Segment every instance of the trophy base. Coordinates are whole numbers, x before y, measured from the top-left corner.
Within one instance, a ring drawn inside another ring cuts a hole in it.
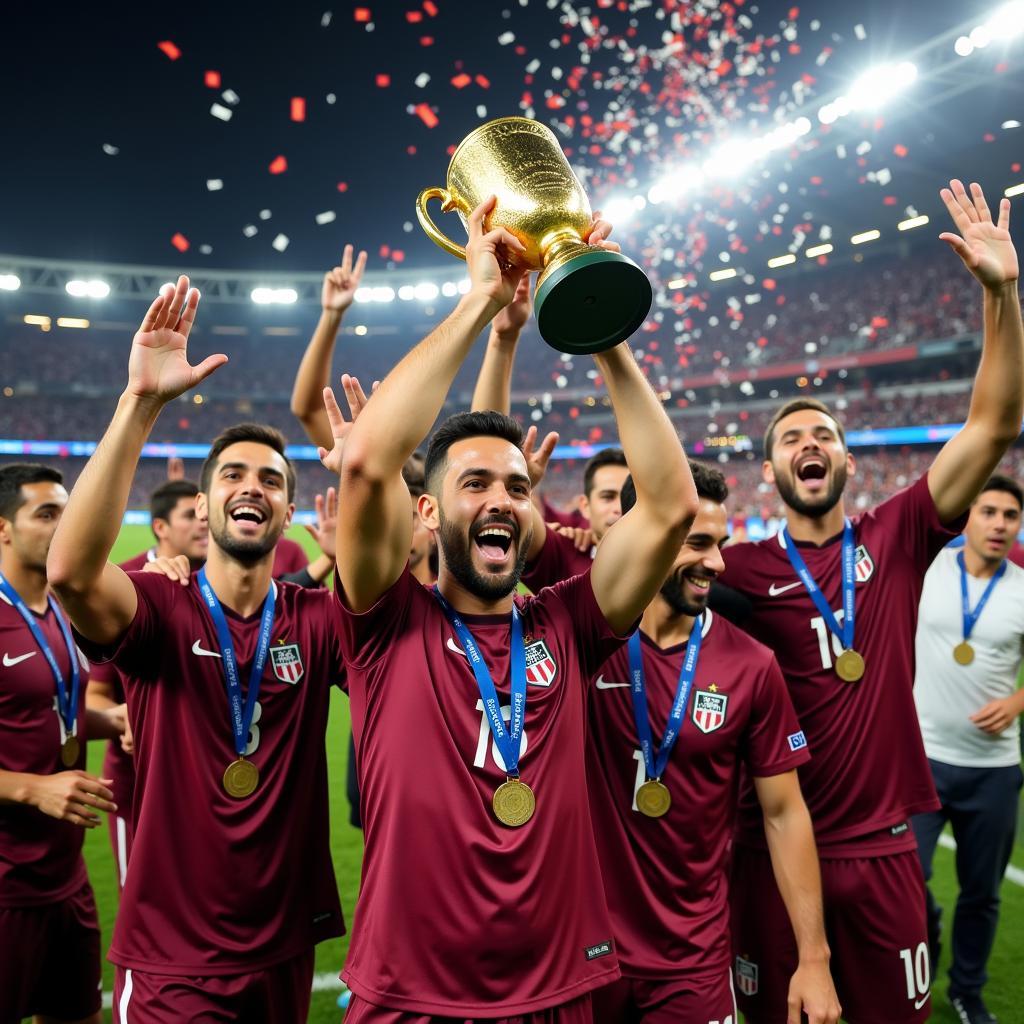
[[[582,252],[542,272],[536,292],[534,303],[539,332],[546,343],[557,350],[571,354],[591,354],[607,350],[631,336],[642,324],[649,313],[653,299],[652,287],[646,275],[636,263],[620,253],[589,246]]]

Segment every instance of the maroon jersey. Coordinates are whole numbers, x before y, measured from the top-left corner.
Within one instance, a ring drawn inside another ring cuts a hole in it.
[[[1015,543],[1008,555],[1008,559],[1015,564],[1024,568],[1024,547],[1018,542]]]
[[[546,538],[544,546],[535,561],[528,565],[522,577],[522,583],[536,594],[544,587],[551,586],[573,576],[586,572],[592,564],[593,558],[592,553],[580,552],[570,538],[561,535],[550,528],[546,526]]]
[[[618,650],[601,668],[589,696],[587,756],[590,805],[617,950],[625,977],[653,979],[711,973],[727,976],[731,961],[727,895],[728,846],[735,820],[742,766],[750,777],[766,777],[790,771],[810,758],[777,662],[770,651],[723,618],[706,611],[698,662],[684,721],[662,779],[673,800],[665,817],[648,819],[636,807],[636,792],[647,776],[634,720],[627,649]],[[659,745],[674,700],[687,644],[662,649],[641,632],[645,681],[653,738]]]
[[[156,974],[220,975],[252,971],[290,959],[317,942],[344,932],[329,848],[325,736],[330,686],[342,676],[334,603],[327,592],[278,583],[271,649],[261,683],[245,755],[259,768],[260,780],[254,795],[239,801],[222,789],[222,772],[236,756],[216,633],[195,580],[186,588],[158,574],[132,573],[139,610],[112,656],[123,677],[134,734],[137,782],[132,853],[109,956],[118,965]],[[245,688],[258,637],[260,613],[243,618],[224,607]]]
[[[546,498],[541,497],[542,513],[545,523],[557,522],[561,525],[576,528],[589,528],[589,521],[579,510],[574,508],[570,511],[563,511],[550,503]]]
[[[155,547],[146,550],[126,561],[119,563],[120,568],[127,572],[142,570],[146,564],[155,560],[157,556]]]
[[[0,597],[0,770],[45,776],[66,770],[61,761],[61,730],[56,703],[56,685],[51,669],[23,618],[4,596]],[[82,852],[84,828],[50,817],[33,807],[0,803],[0,907],[22,907],[49,904],[64,900],[88,883]],[[35,616],[56,658],[67,686],[71,672],[65,640],[52,609]],[[81,676],[77,724],[80,753],[74,769],[85,769],[85,692],[89,674],[89,663],[79,654]]]
[[[307,567],[309,563],[309,559],[303,547],[297,542],[282,536],[277,542],[274,552],[274,560],[272,573],[275,578],[297,572]]]
[[[360,895],[344,977],[356,996],[389,1009],[462,1019],[526,1014],[564,1003],[619,976],[587,803],[584,751],[586,681],[623,640],[614,635],[597,606],[588,572],[530,598],[519,597],[527,656],[527,704],[520,763],[522,779],[535,790],[537,804],[533,818],[519,829],[500,824],[492,808],[493,791],[506,780],[502,758],[493,742],[473,671],[437,599],[406,570],[370,611],[357,615],[343,608],[342,625],[358,763],[365,842]],[[511,615],[465,616],[508,715]]]
[[[939,807],[924,750],[913,699],[915,630],[924,574],[931,561],[963,525],[961,521],[948,528],[940,522],[924,476],[913,485],[853,520],[855,543],[856,611],[854,648],[865,658],[866,673],[858,683],[843,682],[833,668],[842,645],[833,637],[788,560],[782,534],[766,540],[726,547],[724,583],[746,595],[754,607],[746,629],[775,651],[813,757],[800,771],[801,786],[810,810],[821,856],[844,856],[843,844],[859,838],[858,853],[865,855],[864,837],[877,832],[881,851],[894,852],[888,830],[915,814]],[[841,534],[820,547],[798,542],[803,558],[838,620],[842,622]],[[760,812],[750,793],[744,797],[738,839],[747,843],[764,844]],[[914,848],[913,833],[906,829],[906,847]]]

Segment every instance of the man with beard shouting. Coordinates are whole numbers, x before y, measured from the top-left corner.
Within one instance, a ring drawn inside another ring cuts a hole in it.
[[[963,526],[967,510],[1020,430],[1024,403],[1024,334],[1017,291],[1018,263],[1009,233],[1009,200],[1003,199],[995,223],[977,183],[969,196],[958,179],[940,193],[960,234],[941,234],[984,288],[984,343],[966,424],[942,449],[924,477],[865,514],[848,519],[843,500],[845,484],[856,468],[840,423],[822,403],[798,398],[778,410],[765,431],[764,478],[776,487],[787,509],[785,527],[775,538],[726,548],[723,582],[750,601],[747,629],[776,653],[813,757],[800,771],[801,786],[814,823],[821,862],[826,927],[838,995],[851,1024],[917,1024],[931,1015],[924,883],[909,817],[939,808],[918,725],[913,695],[915,626],[924,575],[933,558]],[[752,1024],[779,1024],[787,1019],[786,988],[798,955],[765,848],[760,810],[749,793],[739,821],[734,857],[732,894],[736,979],[742,1009]]]
[[[514,235],[484,228],[494,197],[471,213],[466,258],[472,286],[449,317],[392,370],[349,431],[343,452],[321,452],[329,468],[340,470],[337,588],[359,765],[365,837],[361,892],[344,978],[354,993],[346,1024],[424,1024],[436,1018],[480,1021],[513,1018],[526,1024],[583,1024],[591,1019],[591,991],[619,976],[588,809],[584,753],[585,689],[598,667],[626,639],[667,574],[697,508],[695,489],[675,431],[625,343],[594,357],[607,384],[636,485],[636,507],[608,530],[590,570],[528,599],[514,595],[532,536],[531,486],[558,439],[550,434],[536,451],[514,420],[497,412],[460,413],[443,422],[429,443],[419,517],[439,538],[439,585],[426,589],[406,569],[412,526],[402,466],[430,429],[479,333],[512,299],[523,273],[506,258],[523,249]],[[332,394],[324,393],[336,438],[345,431]],[[611,228],[597,221],[589,240],[599,244]]]

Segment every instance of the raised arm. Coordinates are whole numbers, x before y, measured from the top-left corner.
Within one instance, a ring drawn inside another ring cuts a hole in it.
[[[224,354],[210,355],[197,366],[188,364],[187,341],[195,316],[200,294],[189,288],[188,277],[181,276],[176,287],[166,286],[150,307],[133,341],[129,360],[128,381],[107,431],[76,482],[50,548],[47,566],[48,577],[78,631],[100,645],[112,643],[129,627],[137,609],[136,590],[124,571],[107,560],[119,532],[140,453],[163,406],[202,381],[228,358]]]
[[[493,320],[482,364],[472,398],[472,411],[494,410],[507,415],[511,413],[511,381],[517,346],[522,331],[530,317],[532,308],[529,275],[524,275],[519,282],[513,299]]]
[[[622,446],[638,496],[634,507],[607,530],[598,546],[592,570],[593,589],[599,605],[610,625],[620,633],[630,629],[662,586],[698,508],[698,496],[680,441],[660,402],[640,370],[626,342],[594,357],[608,388]]]
[[[310,440],[316,445],[328,448],[333,444],[330,426],[323,403],[323,389],[330,383],[332,359],[337,336],[345,313],[353,301],[366,265],[367,253],[361,250],[353,265],[353,245],[347,244],[344,248],[341,264],[325,274],[322,289],[322,312],[312,337],[304,353],[294,382],[291,400],[291,411],[297,417]]]
[[[1018,290],[1019,264],[1009,232],[1010,201],[1001,199],[998,220],[994,223],[980,186],[972,182],[970,197],[959,180],[952,180],[950,189],[942,189],[941,195],[959,233],[945,232],[939,237],[947,242],[982,286],[984,295],[984,328],[982,354],[974,384],[968,416],[963,428],[943,446],[928,472],[929,489],[942,522],[952,522],[969,507],[1007,450],[1019,435],[1024,414],[1024,334]]]
[[[336,438],[341,416],[329,388],[324,395],[335,438],[344,441],[343,456],[339,446],[323,456],[326,467],[340,471],[337,579],[349,607],[356,612],[366,611],[399,576],[407,560],[411,538],[410,498],[400,470],[430,430],[442,408],[452,382],[479,333],[514,296],[523,271],[508,265],[501,255],[502,249],[523,250],[516,237],[500,229],[484,233],[483,221],[494,205],[493,196],[470,215],[467,258],[471,287],[452,313],[397,364],[370,400],[345,438]]]

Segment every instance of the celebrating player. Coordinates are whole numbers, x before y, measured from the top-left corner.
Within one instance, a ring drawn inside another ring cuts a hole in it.
[[[512,298],[523,273],[504,257],[523,248],[512,234],[483,228],[494,197],[471,213],[467,261],[472,286],[450,316],[393,369],[350,430],[341,469],[337,579],[366,831],[361,894],[344,977],[354,993],[347,1024],[421,1022],[427,1017],[486,1018],[521,1017],[528,1024],[590,1021],[590,990],[619,977],[590,825],[584,765],[584,694],[588,678],[628,634],[664,579],[696,509],[696,496],[676,434],[625,344],[595,357],[608,384],[626,452],[634,459],[637,499],[634,509],[607,533],[590,571],[531,599],[513,598],[532,530],[531,472],[549,457],[555,435],[525,456],[519,425],[500,413],[463,413],[446,420],[431,438],[418,514],[440,540],[439,581],[433,591],[420,585],[406,569],[412,528],[402,466],[429,430],[479,332]],[[598,243],[610,228],[598,222],[590,239]],[[339,469],[338,452],[323,453],[326,466]],[[340,418],[329,390],[325,396],[335,424]]]
[[[1024,403],[1024,334],[1017,291],[1018,263],[1008,230],[1009,200],[1003,200],[995,223],[978,184],[968,193],[956,179],[941,195],[960,234],[942,234],[984,288],[984,347],[965,426],[939,452],[925,477],[853,521],[846,516],[842,494],[856,467],[841,425],[822,403],[800,398],[780,408],[765,431],[764,478],[776,486],[786,507],[786,525],[776,538],[726,548],[724,582],[744,595],[752,608],[747,628],[776,653],[813,756],[799,774],[817,836],[833,976],[846,1013],[855,1024],[912,1024],[931,1015],[924,884],[909,818],[938,807],[913,703],[913,639],[922,581],[932,559],[962,526],[963,516],[1020,429]],[[732,897],[737,973],[750,980],[741,987],[741,1005],[751,1024],[775,1024],[786,1019],[786,985],[798,958],[792,933],[772,877],[758,808],[750,801],[740,820],[735,853]]]
[[[202,469],[196,513],[210,524],[209,560],[188,587],[158,574],[126,573],[106,560],[119,529],[138,457],[161,409],[227,361],[216,354],[191,367],[185,350],[199,299],[184,276],[155,299],[132,343],[128,382],[109,428],[76,484],[50,551],[49,567],[76,627],[92,649],[111,655],[124,680],[135,739],[138,788],[133,808],[134,845],[110,953],[116,966],[115,1019],[124,1024],[156,1024],[213,1018],[279,1022],[303,1020],[309,1007],[315,943],[344,931],[329,848],[325,737],[329,687],[343,675],[331,593],[271,580],[275,543],[292,518],[295,477],[279,432],[252,423],[230,428],[215,439]]]
[[[738,1019],[732,982],[727,873],[728,846],[735,817],[741,769],[754,780],[775,876],[797,939],[799,963],[789,985],[789,1019],[796,1024],[804,1011],[811,1024],[836,1024],[840,1011],[828,969],[829,954],[822,917],[820,880],[812,828],[795,769],[810,757],[775,658],[769,650],[706,608],[711,584],[724,567],[720,547],[727,541],[726,484],[718,470],[690,463],[700,502],[698,514],[662,588],[645,610],[637,633],[601,667],[589,699],[588,784],[596,840],[623,979],[594,993],[595,1024],[706,1024],[711,1020]],[[623,515],[633,506],[636,493],[628,478],[621,495]]]
[[[47,466],[15,463],[0,468],[0,644],[3,654],[0,676],[0,951],[0,1023],[13,1024],[32,1014],[54,1023],[100,1024],[100,933],[95,904],[82,855],[84,829],[100,825],[99,811],[116,813],[109,781],[85,772],[85,737],[113,737],[123,730],[123,707],[106,712],[87,711],[84,698],[89,666],[74,645],[70,628],[50,589],[46,574],[46,556],[67,499],[60,472]]]

